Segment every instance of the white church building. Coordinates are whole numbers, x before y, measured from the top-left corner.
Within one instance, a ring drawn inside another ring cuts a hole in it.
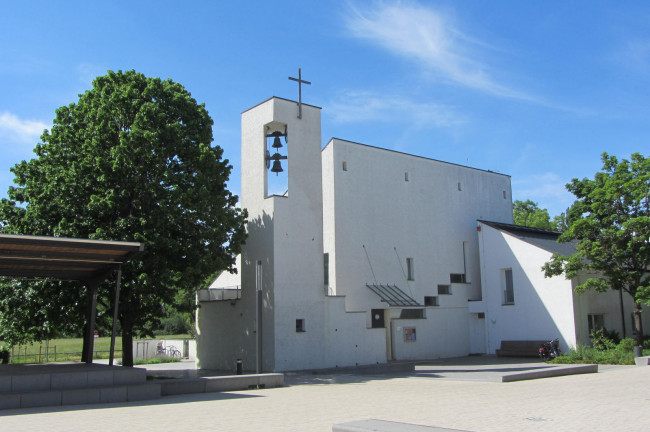
[[[517,256],[521,249],[527,258],[536,254],[525,250],[529,243],[515,238],[505,229],[513,224],[510,176],[333,138],[322,148],[320,108],[274,97],[242,113],[241,204],[248,212],[248,238],[237,261],[237,274],[222,273],[208,289],[198,291],[197,332],[197,355],[199,368],[232,370],[241,358],[244,370],[269,372],[376,364],[396,360],[414,360],[464,356],[470,354],[494,353],[502,340],[562,339],[563,349],[584,340],[587,314],[592,325],[614,323],[618,310],[590,311],[595,300],[584,299],[578,306],[569,281],[557,277],[569,285],[541,294],[534,284],[543,278],[540,267],[551,255],[537,254],[539,261],[522,277]],[[287,182],[278,194],[274,181],[279,179]],[[531,315],[532,311],[545,317],[540,321]],[[510,243],[523,243],[509,249]]]

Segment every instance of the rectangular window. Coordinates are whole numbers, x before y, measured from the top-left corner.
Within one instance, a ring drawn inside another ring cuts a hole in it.
[[[424,309],[402,309],[400,313],[400,319],[425,319]]]
[[[329,255],[328,253],[324,253],[323,267],[324,271],[324,284],[325,286],[329,286]]]
[[[296,332],[304,332],[306,331],[305,326],[305,319],[296,319]]]
[[[598,330],[604,328],[604,315],[602,314],[588,314],[588,323],[589,333],[591,334],[592,331]]]
[[[411,281],[415,280],[414,277],[414,265],[413,258],[406,258],[407,272],[407,280]]]
[[[439,306],[438,296],[425,296],[424,299],[424,305],[427,306]]]
[[[408,172],[405,172],[404,175],[404,179],[407,183],[409,181],[409,177]]]
[[[345,161],[343,161],[342,164],[342,169],[343,171],[347,171],[348,170],[347,166],[347,162]]]
[[[457,185],[458,191],[462,191],[462,183],[460,182],[459,181]]]
[[[512,269],[503,269],[502,272],[503,276],[504,290],[504,305],[514,305],[514,293],[513,280]]]
[[[449,285],[438,285],[438,295],[451,295],[451,286]]]
[[[450,283],[466,283],[466,279],[465,274],[450,274]]]

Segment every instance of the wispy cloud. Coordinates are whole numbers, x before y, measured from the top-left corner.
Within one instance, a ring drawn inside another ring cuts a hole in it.
[[[0,138],[18,141],[22,143],[29,143],[33,144],[47,127],[45,123],[35,120],[22,119],[7,111],[0,113]]]
[[[346,21],[348,31],[355,37],[366,40],[395,54],[412,60],[428,71],[434,72],[438,77],[456,84],[501,97],[535,101],[534,97],[498,82],[493,76],[488,66],[479,59],[484,56],[487,45],[472,37],[458,28],[450,16],[433,8],[419,5],[415,3],[394,2],[390,3],[374,3],[371,7],[353,8]]]
[[[529,199],[539,203],[540,207],[548,209],[551,215],[558,215],[563,212],[573,203],[574,199],[573,195],[566,190],[567,180],[563,179],[556,173],[550,172],[544,173],[518,176],[512,181],[513,199],[525,200]]]
[[[616,51],[611,57],[612,61],[616,64],[624,67],[635,72],[646,74],[650,71],[650,40],[646,39],[639,39],[635,40],[630,40]]]
[[[101,76],[106,74],[107,70],[106,68],[101,66],[87,63],[82,63],[76,66],[76,70],[80,81],[85,84],[91,85],[93,81],[96,77]]]
[[[430,103],[416,102],[404,97],[397,96],[381,95],[372,92],[356,91],[348,91],[340,94],[337,99],[328,103],[328,115],[332,116],[333,120],[338,123],[347,123],[383,121],[387,118],[404,118],[420,127],[453,127],[465,123],[465,119],[452,107],[445,105]]]

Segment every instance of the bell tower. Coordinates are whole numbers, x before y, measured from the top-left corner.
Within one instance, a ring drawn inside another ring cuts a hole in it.
[[[320,108],[274,97],[242,113],[242,207],[247,208],[249,237],[242,251],[242,298],[251,310],[255,305],[254,314],[262,325],[256,327],[255,335],[261,348],[261,370],[266,371],[291,369],[296,346],[318,346],[322,341],[322,311],[309,306],[323,301],[323,218]],[[286,189],[279,192],[273,182],[286,175]],[[275,333],[282,334],[281,338],[274,337]]]

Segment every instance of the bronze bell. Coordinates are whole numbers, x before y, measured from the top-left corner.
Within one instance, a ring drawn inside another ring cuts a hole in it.
[[[282,147],[281,141],[279,137],[280,136],[275,136],[274,141],[272,147],[278,149]]]
[[[283,172],[283,168],[282,168],[280,160],[274,160],[273,164],[270,171],[273,172],[275,172],[277,176],[279,174],[277,173]]]

